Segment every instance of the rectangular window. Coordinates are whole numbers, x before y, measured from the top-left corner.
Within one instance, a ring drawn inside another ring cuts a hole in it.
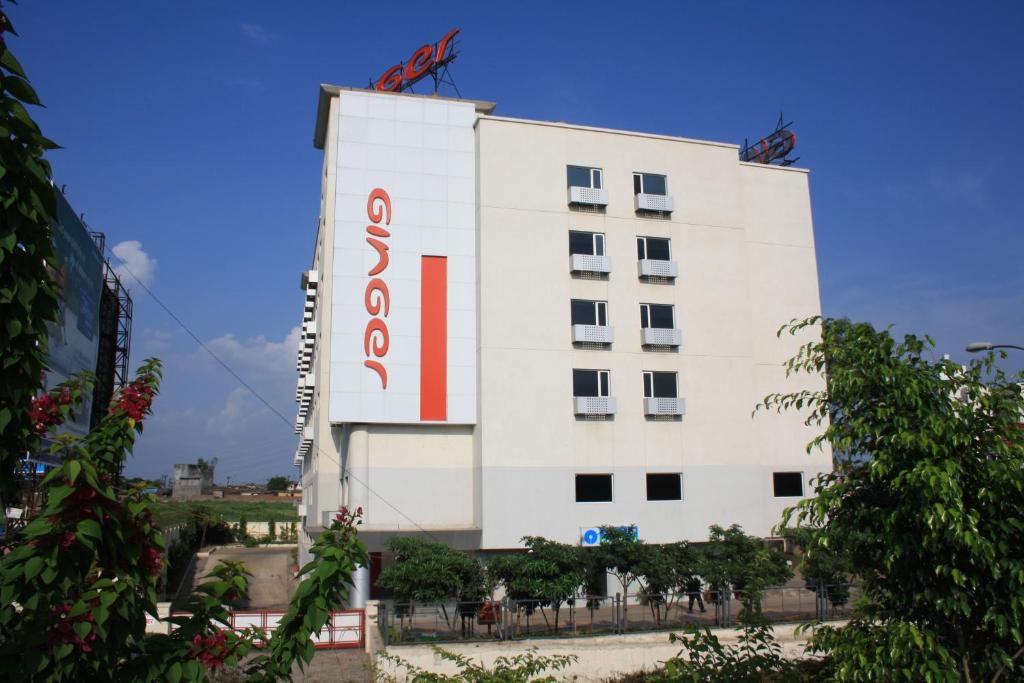
[[[605,252],[604,234],[578,231],[569,231],[569,250],[570,254],[577,254],[597,256],[603,256]]]
[[[634,188],[634,194],[667,195],[667,189],[666,176],[654,174],[636,172],[633,174]]]
[[[674,329],[674,305],[650,304],[640,304],[641,326],[643,328]]]
[[[612,474],[578,474],[575,478],[575,496],[576,502],[612,502]]]
[[[576,325],[592,325],[607,326],[607,303],[603,301],[581,300],[571,300],[571,324]]]
[[[602,169],[589,167],[575,166],[569,165],[567,168],[567,183],[569,187],[582,187],[596,189],[602,189]]]
[[[587,370],[573,369],[573,396],[580,397],[608,397],[610,386],[609,370]]]
[[[644,388],[644,398],[677,398],[677,373],[673,372],[643,372]]]
[[[774,497],[798,497],[804,495],[803,486],[803,476],[802,472],[774,472],[773,477]]]
[[[670,240],[667,238],[643,237],[637,237],[638,260],[662,260],[667,261],[671,260]]]
[[[649,473],[646,475],[647,493],[647,501],[682,500],[681,473],[653,474]]]

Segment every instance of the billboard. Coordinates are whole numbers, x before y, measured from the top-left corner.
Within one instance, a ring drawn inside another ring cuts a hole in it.
[[[52,227],[53,241],[58,260],[55,270],[60,292],[58,323],[48,325],[49,338],[46,383],[47,390],[66,380],[71,374],[86,370],[92,372],[96,371],[100,329],[99,321],[101,291],[104,286],[103,275],[104,261],[101,253],[86,227],[60,192],[56,192],[57,200],[57,220]],[[64,427],[67,431],[82,435],[89,431],[92,397],[88,394],[73,419],[66,422]]]
[[[411,424],[416,423],[473,424],[476,420],[476,290],[475,107],[471,103],[377,93],[345,92],[340,95],[334,233],[329,415],[330,422]]]

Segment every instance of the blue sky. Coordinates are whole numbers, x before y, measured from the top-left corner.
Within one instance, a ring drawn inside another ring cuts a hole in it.
[[[451,67],[462,96],[498,102],[497,113],[738,143],[770,131],[780,110],[796,123],[798,164],[810,168],[823,311],[935,336],[940,350],[964,360],[963,345],[978,338],[1024,344],[1024,238],[1019,211],[1024,176],[1017,158],[1024,111],[1024,5],[1017,3],[587,3],[337,3],[238,2],[123,3],[28,2],[6,8],[21,36],[10,42],[48,108],[35,113],[45,133],[65,147],[49,157],[71,202],[184,322],[286,417],[294,416],[294,351],[301,306],[299,274],[310,262],[319,199],[321,154],[311,146],[319,82],[360,86],[456,25],[462,28],[459,59]],[[219,456],[218,480],[264,480],[275,473],[293,475],[294,434],[216,364],[136,285],[133,360],[156,354],[167,362],[165,388],[128,472],[150,477],[169,472],[171,463]],[[1024,368],[1024,352],[1006,360],[1009,370]]]

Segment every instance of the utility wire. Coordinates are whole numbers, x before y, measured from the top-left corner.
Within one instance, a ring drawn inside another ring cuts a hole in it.
[[[125,262],[114,254],[110,248],[106,247],[107,253],[119,262],[121,266],[135,282],[162,309],[211,357],[222,367],[240,384],[250,392],[274,414],[290,427],[294,429],[294,423],[286,417],[248,383],[211,349],[148,287],[134,274]],[[410,523],[417,529],[437,542],[442,542],[436,536],[415,521],[399,508],[375,491],[366,483],[349,471],[343,473],[355,481]],[[339,472],[342,468],[341,462],[328,452],[323,450],[316,443],[316,451],[339,466]]]

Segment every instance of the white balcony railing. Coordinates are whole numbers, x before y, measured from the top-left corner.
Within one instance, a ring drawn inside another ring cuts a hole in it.
[[[612,327],[600,325],[590,325],[576,324],[572,326],[572,341],[575,343],[590,343],[611,344],[614,340],[614,331]]]
[[[635,210],[640,211],[653,211],[671,213],[674,209],[674,202],[671,196],[652,194],[642,194],[635,194]]]
[[[644,398],[644,414],[650,416],[667,415],[676,416],[680,416],[684,415],[686,411],[684,399],[655,397],[655,398]]]
[[[599,273],[603,274],[610,273],[612,266],[610,257],[584,254],[571,254],[571,271],[578,273]]]
[[[574,398],[574,411],[576,415],[611,415],[616,413],[616,402],[614,398],[608,397],[578,396]]]
[[[607,206],[609,202],[606,189],[575,186],[569,186],[569,204],[580,204],[598,206]]]
[[[642,259],[638,261],[638,272],[640,277],[655,277],[674,278],[678,276],[678,265],[676,261],[647,259]]]
[[[672,328],[642,328],[642,345],[647,346],[666,346],[677,347],[681,346],[681,330]]]

